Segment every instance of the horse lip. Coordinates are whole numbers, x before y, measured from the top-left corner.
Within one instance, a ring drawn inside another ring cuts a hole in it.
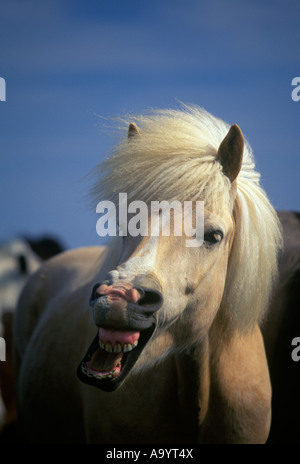
[[[109,300],[107,295],[101,295],[96,291],[100,284],[96,284],[93,289],[89,304],[91,306],[93,314],[93,320],[98,327],[114,327],[118,329],[126,329],[130,326],[134,330],[140,331],[149,328],[155,321],[155,313],[159,310],[162,305],[163,299],[161,292],[152,288],[140,287],[134,287],[141,293],[141,297],[137,303],[128,301],[120,296],[114,300]],[[117,305],[117,309],[112,310],[112,305]]]
[[[95,386],[100,389],[109,392],[116,390],[124,381],[134,366],[144,348],[152,336],[156,326],[154,323],[152,326],[140,332],[140,337],[138,345],[133,350],[125,354],[127,355],[125,363],[120,374],[114,378],[98,378],[95,376],[91,377],[85,374],[84,370],[82,369],[91,358],[92,356],[99,347],[99,342],[98,331],[89,348],[86,354],[78,366],[77,373],[78,378],[85,383]]]
[[[122,299],[130,303],[135,303],[143,298],[145,294],[142,288],[133,287],[129,290],[135,290],[137,295],[136,294],[135,298],[131,295],[128,294],[128,289],[124,288],[121,284],[119,287],[115,286],[113,288],[109,288],[103,293],[100,292],[98,287],[94,292],[94,294],[95,298],[105,296],[109,299],[108,300]]]

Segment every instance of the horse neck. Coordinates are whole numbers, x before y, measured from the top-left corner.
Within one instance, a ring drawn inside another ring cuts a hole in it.
[[[170,331],[166,330],[149,343],[145,351],[138,362],[138,367],[146,380],[147,386],[154,380],[153,374],[159,378],[159,387],[160,394],[164,391],[170,394],[173,387],[173,393],[176,397],[176,403],[182,414],[188,416],[193,412],[197,420],[206,414],[208,403],[209,381],[209,359],[208,336],[191,345],[183,347],[174,343],[174,335]]]
[[[174,356],[177,378],[178,400],[182,410],[190,411],[192,409],[198,411],[198,420],[201,420],[201,416],[205,416],[208,405],[209,381],[209,351],[206,346],[206,341],[202,340],[200,343],[182,351],[178,351]]]

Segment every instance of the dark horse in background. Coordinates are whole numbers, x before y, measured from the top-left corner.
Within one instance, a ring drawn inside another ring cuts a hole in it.
[[[16,401],[13,374],[12,348],[13,344],[13,324],[14,314],[18,298],[29,276],[46,260],[63,251],[63,246],[57,239],[49,236],[33,237],[17,237],[0,244],[0,335],[5,341],[5,361],[0,362],[0,398],[1,402],[0,409],[0,442],[15,442]]]
[[[293,339],[300,336],[300,214],[286,211],[278,213],[283,229],[284,249],[279,261],[279,280],[272,297],[270,308],[267,317],[263,326],[263,330],[272,386],[272,417],[271,428],[268,443],[299,443],[300,439],[300,401],[299,397],[300,381],[300,361],[294,361],[291,356],[292,352],[296,348],[292,343]]]

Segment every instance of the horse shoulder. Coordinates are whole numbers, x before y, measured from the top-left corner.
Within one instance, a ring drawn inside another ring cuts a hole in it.
[[[214,442],[237,443],[265,443],[269,434],[271,415],[271,389],[268,369],[263,341],[260,330],[257,325],[251,333],[234,335],[229,341],[222,340],[221,336],[217,344],[217,349],[212,352],[210,363],[210,396],[209,400],[212,407],[209,411],[201,429],[202,439]]]
[[[73,289],[87,281],[91,278],[91,272],[96,272],[101,266],[106,249],[103,247],[87,247],[66,251],[48,260],[33,274],[29,278],[20,296],[16,313],[15,314],[14,332],[15,340],[15,355],[17,365],[19,357],[24,353],[32,335],[42,315],[51,299],[56,298],[62,293],[66,294],[70,293]]]

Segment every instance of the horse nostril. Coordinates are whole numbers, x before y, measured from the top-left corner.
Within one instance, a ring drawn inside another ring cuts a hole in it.
[[[143,288],[143,295],[141,299],[138,302],[139,305],[145,307],[150,306],[152,310],[156,310],[160,308],[163,302],[163,298],[161,294],[161,293],[155,290],[147,289]]]

